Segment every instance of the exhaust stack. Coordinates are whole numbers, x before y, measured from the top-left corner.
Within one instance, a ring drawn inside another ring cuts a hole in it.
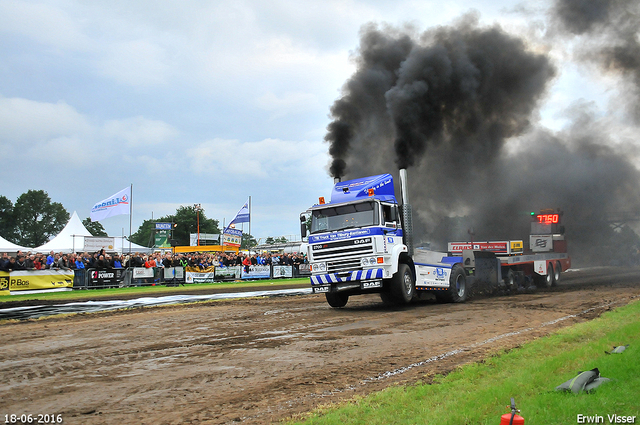
[[[414,251],[412,217],[412,209],[409,203],[408,193],[407,170],[405,169],[399,169],[402,200],[402,204],[401,209],[402,213],[403,235],[405,245],[407,246],[409,255],[413,257]]]

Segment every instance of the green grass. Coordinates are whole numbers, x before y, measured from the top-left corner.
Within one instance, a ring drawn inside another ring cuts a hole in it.
[[[0,296],[0,308],[2,308],[2,303],[11,301],[36,300],[56,300],[65,301],[90,298],[97,299],[122,295],[158,296],[169,295],[178,293],[182,294],[204,290],[212,288],[229,289],[231,290],[246,287],[266,288],[275,285],[284,285],[309,284],[309,278],[298,278],[294,279],[281,279],[214,283],[188,284],[179,287],[151,286],[134,287],[80,290],[57,292],[36,293],[32,294]]]
[[[609,423],[607,413],[636,417],[635,424],[640,422],[640,301],[607,313],[597,319],[560,330],[555,334],[528,343],[517,349],[491,357],[482,362],[464,366],[445,376],[436,376],[432,384],[394,387],[340,406],[321,409],[311,414],[303,424],[378,424],[498,425],[502,414],[507,413],[506,407],[513,396],[527,425],[550,425],[577,424],[577,414],[604,416],[604,423]],[[554,388],[578,373],[599,367],[601,376],[613,379],[590,394],[570,394],[555,392]],[[614,346],[631,344],[623,354],[605,355]]]

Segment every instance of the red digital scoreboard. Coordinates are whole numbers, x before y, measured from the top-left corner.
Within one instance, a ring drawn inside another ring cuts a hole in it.
[[[537,214],[535,217],[538,223],[545,224],[556,224],[560,222],[560,215],[558,214]]]

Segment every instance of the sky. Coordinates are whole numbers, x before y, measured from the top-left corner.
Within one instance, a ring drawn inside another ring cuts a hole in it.
[[[506,31],[526,39],[533,49],[547,49],[541,27],[549,1],[449,1],[325,0],[223,1],[61,0],[39,1],[0,0],[0,150],[2,158],[2,194],[15,203],[19,195],[29,190],[45,190],[52,200],[85,219],[95,203],[133,184],[133,233],[144,220],[174,213],[177,207],[201,204],[207,217],[228,223],[250,196],[252,203],[251,234],[261,242],[268,236],[299,239],[299,214],[317,202],[319,196],[328,196],[333,182],[328,172],[330,158],[325,138],[332,104],[341,96],[341,88],[357,68],[353,59],[358,47],[360,31],[367,24],[411,26],[419,31],[453,22],[471,10],[478,11],[482,25],[499,25]],[[556,46],[549,52],[559,70],[538,114],[545,127],[559,131],[566,123],[566,110],[578,99],[605,107],[610,89],[605,78],[596,78]],[[118,216],[101,221],[110,236],[129,235],[129,216]]]

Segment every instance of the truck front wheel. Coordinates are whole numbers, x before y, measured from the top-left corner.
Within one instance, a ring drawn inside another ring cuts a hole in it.
[[[407,264],[402,263],[399,264],[397,273],[392,276],[391,283],[391,295],[396,302],[402,304],[406,304],[411,301],[415,294],[415,283],[412,271]]]
[[[450,302],[461,303],[467,301],[468,291],[465,272],[463,267],[459,265],[455,265],[451,271],[449,287],[445,292],[436,293],[436,297],[439,302]]]
[[[326,295],[326,299],[328,303],[331,307],[336,308],[344,307],[348,301],[349,295],[344,293],[338,292],[329,292],[324,295]]]

